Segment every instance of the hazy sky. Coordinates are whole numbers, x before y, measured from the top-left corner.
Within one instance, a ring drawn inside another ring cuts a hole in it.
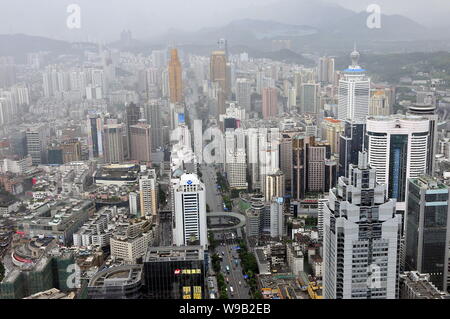
[[[110,41],[118,38],[120,31],[126,28],[131,29],[135,38],[145,38],[163,33],[172,28],[192,31],[204,27],[223,25],[231,21],[240,12],[248,12],[252,6],[260,6],[281,1],[297,1],[295,0],[0,0],[0,34],[11,33],[23,33],[76,41],[84,39],[89,35],[91,40],[101,40]],[[338,4],[355,11],[362,11],[371,3],[381,4],[382,12],[386,14],[402,14],[428,26],[450,24],[447,20],[450,15],[450,1],[444,0],[297,0],[313,2],[323,1]],[[73,3],[79,4],[81,8],[81,30],[70,30],[65,26],[68,15],[66,11],[68,5]]]
[[[369,4],[379,4],[382,10],[382,13],[389,14],[400,14],[408,17],[422,24],[430,27],[443,26],[450,26],[449,16],[450,16],[450,0],[323,0],[327,2],[340,4],[340,5],[355,11],[361,11],[366,9]]]

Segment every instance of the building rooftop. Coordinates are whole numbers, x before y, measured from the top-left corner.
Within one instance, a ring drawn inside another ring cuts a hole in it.
[[[416,185],[421,188],[425,188],[429,190],[443,190],[448,189],[448,187],[437,179],[430,176],[422,176],[418,178],[411,178],[410,181]]]
[[[88,287],[94,287],[117,286],[122,286],[132,284],[141,281],[142,273],[142,265],[124,265],[126,266],[113,267],[98,273],[93,277],[89,283]]]
[[[28,297],[22,298],[25,299],[75,299],[76,294],[74,293],[76,292],[65,293],[55,288],[52,289],[34,294]]]
[[[195,246],[181,247],[171,246],[169,247],[152,247],[148,250],[144,260],[147,262],[175,261],[194,260],[204,260],[204,249],[200,246]]]
[[[412,291],[417,299],[450,299],[450,296],[445,293],[438,290],[429,280],[429,274],[422,274],[415,271],[410,272],[406,272],[400,275],[401,282],[408,287],[410,291]]]

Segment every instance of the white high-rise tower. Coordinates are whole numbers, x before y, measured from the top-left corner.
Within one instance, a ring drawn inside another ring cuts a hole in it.
[[[200,245],[206,248],[208,243],[207,232],[206,204],[205,191],[205,185],[199,179],[197,175],[193,174],[183,174],[175,183],[173,187],[174,215],[173,241],[176,246]]]
[[[370,93],[370,79],[366,77],[365,70],[358,65],[358,61],[360,56],[359,52],[355,50],[351,53],[352,65],[344,71],[344,78],[339,81],[339,89],[338,116],[339,120],[350,120],[356,123],[364,122],[369,113]]]

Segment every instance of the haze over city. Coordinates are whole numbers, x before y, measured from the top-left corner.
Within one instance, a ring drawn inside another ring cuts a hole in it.
[[[91,1],[85,0],[75,1],[64,0],[58,1],[46,0],[32,1],[26,0],[6,1],[0,2],[0,34],[21,33],[75,41],[90,39],[109,42],[116,39],[118,32],[124,29],[131,29],[137,38],[142,39],[160,35],[172,29],[183,31],[194,31],[207,27],[215,27],[227,24],[234,20],[247,18],[269,20],[298,25],[325,26],[328,19],[320,17],[320,9],[329,5],[358,13],[365,10],[371,4],[379,4],[384,15],[402,15],[428,27],[442,27],[449,26],[450,3],[442,0],[423,1],[419,0],[268,0],[234,0],[222,1],[197,0],[187,1],[181,0],[153,1],[130,0],[125,7],[122,0],[99,0]],[[67,15],[66,8],[73,3],[78,4],[82,10],[82,19],[83,25],[79,32],[71,31],[64,28]],[[313,16],[307,14],[311,10],[317,14]]]

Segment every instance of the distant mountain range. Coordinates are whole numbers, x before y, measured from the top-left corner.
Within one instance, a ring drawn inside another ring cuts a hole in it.
[[[150,43],[165,43],[177,45],[187,44],[196,45],[207,45],[214,46],[218,39],[223,38],[227,39],[230,46],[245,45],[261,51],[271,51],[271,40],[278,39],[292,40],[292,50],[298,52],[314,52],[333,53],[351,50],[354,43],[368,50],[384,51],[419,50],[436,46],[436,50],[445,50],[447,45],[441,38],[450,36],[429,29],[405,17],[397,15],[381,15],[381,29],[370,29],[367,25],[367,19],[369,15],[365,12],[354,13],[350,16],[336,22],[320,27],[282,23],[270,20],[243,19],[234,21],[221,27],[202,29],[196,32],[184,32],[173,30],[163,36],[146,40]],[[425,47],[416,43],[425,41],[427,43]]]
[[[257,46],[262,43],[266,45],[268,40],[277,39],[290,39],[304,36],[317,34],[318,30],[316,28],[308,26],[285,24],[268,20],[243,19],[233,21],[225,26],[212,28],[204,28],[195,32],[184,32],[176,30],[172,30],[165,34],[157,38],[149,39],[149,42],[156,43],[166,42],[169,43],[192,43],[206,45],[215,44],[219,38],[226,38],[230,44],[239,45]]]
[[[356,13],[353,11],[342,7],[338,5],[327,3],[321,0],[280,0],[280,1],[265,5],[255,5],[246,9],[235,10],[232,15],[238,19],[248,19],[269,20],[281,22],[286,24],[297,25],[306,25],[321,29],[326,28],[352,16]]]
[[[67,42],[63,41],[55,40],[44,37],[31,36],[20,34],[16,34],[12,35],[0,35],[0,55],[5,56],[14,56],[28,53],[33,52],[43,51],[62,52],[67,52],[71,48],[71,44]]]
[[[292,40],[292,49],[280,54],[286,57],[301,61],[303,53],[340,55],[352,49],[355,41],[360,49],[377,53],[390,52],[445,50],[450,50],[450,41],[445,41],[450,35],[446,32],[429,29],[404,16],[396,15],[381,15],[381,29],[368,29],[366,21],[369,16],[368,12],[356,12],[318,0],[281,0],[281,2],[263,6],[257,5],[234,13],[236,19],[222,26],[205,28],[192,32],[187,32],[173,29],[161,36],[136,40],[126,44],[117,41],[109,44],[117,48],[140,52],[147,52],[153,48],[171,45],[207,51],[214,49],[219,38],[227,38],[230,49],[245,48],[249,51],[254,50],[256,56],[268,56],[272,49],[272,39]],[[17,34],[19,35],[0,35],[0,55],[14,55],[40,51],[49,51],[69,53],[75,49],[67,42]]]

